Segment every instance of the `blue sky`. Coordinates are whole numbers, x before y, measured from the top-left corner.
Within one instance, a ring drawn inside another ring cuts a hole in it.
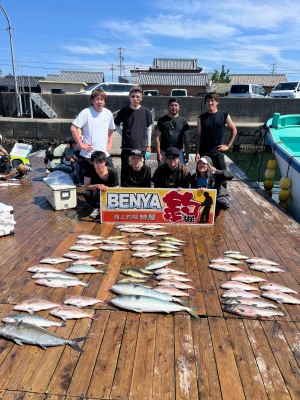
[[[232,73],[237,74],[252,73],[259,74],[272,73],[285,74],[289,80],[300,80],[300,2],[293,0],[246,0],[242,1],[234,0],[221,1],[217,0],[175,0],[168,2],[160,0],[84,0],[0,0],[9,17],[12,28],[16,73],[21,75],[45,76],[49,74],[58,74],[62,70],[103,71],[106,81],[117,80],[120,66],[119,48],[122,52],[125,75],[129,75],[129,70],[136,68],[148,68],[152,65],[154,58],[188,58],[197,59],[204,72],[212,72],[216,69],[220,70],[222,65]],[[3,76],[12,72],[11,55],[7,19],[0,8],[0,66]]]

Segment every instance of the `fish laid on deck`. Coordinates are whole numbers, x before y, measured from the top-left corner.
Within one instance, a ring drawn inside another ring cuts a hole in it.
[[[156,278],[154,279],[159,280],[176,280],[182,282],[191,282],[193,281],[189,278],[188,278],[185,276],[177,274],[166,273],[164,274],[157,274]]]
[[[170,296],[187,297],[191,298],[195,296],[174,287],[168,286],[157,286],[153,288],[156,291],[163,293],[169,294]]]
[[[92,256],[87,254],[83,254],[72,252],[68,252],[64,254],[63,253],[63,257],[66,257],[70,262],[70,259],[75,260],[82,260],[90,258],[92,258]]]
[[[138,240],[133,241],[132,240],[131,245],[146,245],[154,243],[156,243],[156,240],[154,239],[140,239]]]
[[[70,279],[72,279],[75,277],[65,272],[55,272],[49,271],[51,272],[45,271],[47,272],[38,272],[31,276],[32,280],[33,279],[53,278]]]
[[[13,340],[16,344],[20,345],[27,344],[37,345],[44,349],[48,347],[53,347],[65,345],[69,345],[75,350],[81,353],[83,352],[77,343],[86,339],[86,337],[77,338],[72,340],[65,339],[41,327],[26,323],[22,321],[15,323],[8,323],[0,327],[0,336]]]
[[[268,273],[271,272],[286,272],[282,269],[277,267],[277,266],[269,264],[260,264],[256,263],[258,264],[252,264],[248,267],[252,270]]]
[[[163,268],[157,269],[153,272],[158,275],[167,273],[181,275],[186,275],[184,276],[188,275],[187,273],[174,269],[169,268],[165,267],[161,267]]]
[[[233,276],[231,278],[232,281],[238,281],[244,283],[252,283],[263,282],[267,280],[261,277],[249,274],[245,274],[241,273]]]
[[[270,282],[268,283],[262,284],[260,287],[261,290],[273,291],[277,291],[285,293],[291,293],[298,294],[298,292],[292,289],[282,285],[276,283]]]
[[[89,251],[98,250],[98,247],[90,245],[86,245],[80,244],[82,245],[78,244],[80,245],[76,244],[78,245],[74,245],[69,248],[70,251],[78,251],[82,252]]]
[[[87,259],[81,259],[75,260],[72,262],[72,266],[77,265],[88,265],[92,266],[97,265],[106,265],[106,263],[105,263],[93,258],[89,258]]]
[[[248,298],[257,298],[261,297],[257,294],[252,293],[251,291],[247,291],[234,289],[231,289],[227,290],[222,293],[222,297],[225,298],[233,297],[235,298],[239,297]]]
[[[89,245],[87,246],[91,245],[91,246],[102,243],[102,240],[100,239],[89,240],[87,239],[79,239],[78,241],[77,239],[76,245]]]
[[[300,304],[300,300],[288,294],[282,292],[276,291],[264,291],[266,292],[262,292],[261,296],[275,301],[278,303],[283,304],[285,303],[290,304]]]
[[[81,234],[76,237],[79,239],[95,240],[100,240],[104,238],[101,236],[89,234]]]
[[[278,308],[278,306],[263,299],[259,298],[249,298],[237,297],[235,298],[225,298],[222,302],[222,304],[229,304],[227,305],[234,304],[239,304],[252,305],[261,308]]]
[[[65,271],[71,274],[92,274],[99,273],[104,274],[105,272],[94,267],[95,266],[87,265],[70,265]]]
[[[228,289],[233,289],[251,291],[256,291],[260,290],[258,288],[245,283],[240,282],[236,281],[230,281],[227,281],[221,284],[221,288]]]
[[[68,262],[70,261],[70,259],[66,257],[57,257],[53,256],[55,257],[47,257],[41,260],[40,259],[40,263],[51,264],[56,264]]]
[[[285,316],[284,312],[278,309],[277,310],[265,308],[261,308],[250,305],[240,304],[242,305],[231,304],[233,305],[226,305],[226,307],[224,307],[224,311],[242,316],[247,317],[253,318],[266,317],[281,316]]]
[[[147,258],[155,256],[155,255],[159,255],[159,252],[151,251],[138,251],[140,252],[136,252],[131,255],[134,257],[143,258]]]
[[[77,307],[80,308],[94,305],[98,303],[103,303],[103,301],[99,299],[85,296],[70,296],[72,297],[68,297],[63,303],[67,305],[72,305]]]
[[[121,272],[120,273],[124,275],[133,277],[137,278],[148,279],[149,277],[150,276],[144,273],[139,270],[135,269],[123,269],[119,271]]]
[[[242,271],[242,269],[233,265],[226,263],[215,262],[210,264],[209,263],[208,267],[215,270],[226,272],[231,272]]]
[[[238,260],[233,259],[229,257],[219,257],[217,258],[216,258],[210,261],[210,263],[222,263],[222,264],[226,263],[235,265],[242,264],[242,262]]]
[[[58,273],[64,271],[62,270],[57,268],[50,265],[46,265],[46,264],[44,265],[35,265],[28,268],[27,271],[35,273],[44,272],[56,272]]]
[[[69,319],[80,319],[85,318],[98,319],[98,317],[94,315],[84,311],[81,309],[75,306],[67,305],[62,305],[56,308],[55,308],[50,311],[50,315],[52,315],[62,319],[65,321]]]
[[[275,262],[265,258],[257,257],[247,258],[246,262],[252,264],[266,264],[270,265],[279,266],[279,264]]]
[[[183,282],[182,282],[175,280],[163,280],[158,282],[158,286],[169,286],[174,287],[178,289],[194,289],[196,288],[192,286]]]
[[[163,312],[168,313],[180,311],[186,311],[199,320],[199,317],[192,308],[166,301],[151,297],[135,295],[121,295],[111,300],[113,304],[121,308],[141,313],[144,312]]]
[[[158,269],[164,267],[173,262],[175,261],[173,260],[154,260],[147,264],[148,265],[144,268],[147,270],[151,270]]]
[[[131,248],[132,251],[137,251],[137,252],[141,251],[145,251],[145,252],[157,250],[157,247],[155,246],[140,245],[136,245],[132,247]]]
[[[130,248],[125,246],[119,245],[102,245],[100,246],[99,247],[100,250],[109,251],[113,251],[111,252],[118,251],[127,250]]]
[[[27,299],[16,305],[12,308],[15,310],[28,312],[28,313],[32,314],[37,311],[46,310],[56,307],[60,305],[59,303],[49,301],[45,299],[39,298],[29,298],[31,299]]]
[[[81,286],[88,287],[90,283],[86,283],[82,281],[75,277],[72,279],[65,279],[53,277],[54,278],[44,278],[36,280],[35,283],[39,285],[55,288],[64,288],[76,286]]]
[[[2,318],[2,321],[6,323],[15,323],[19,321],[23,321],[23,322],[37,326],[43,327],[45,328],[54,326],[59,327],[64,327],[66,326],[65,322],[57,321],[45,318],[41,316],[36,314],[32,315],[28,314],[8,314]]]

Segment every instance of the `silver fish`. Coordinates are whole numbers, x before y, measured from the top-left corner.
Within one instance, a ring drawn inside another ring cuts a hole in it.
[[[92,266],[86,265],[70,265],[65,271],[71,274],[91,274],[100,273],[104,274],[105,273],[103,270],[99,270]]]
[[[119,284],[120,283],[140,283],[147,282],[148,278],[148,277],[145,279],[133,277],[128,277],[120,279],[117,283]]]
[[[194,287],[183,282],[178,281],[173,279],[174,280],[163,280],[158,282],[158,286],[169,286],[174,287],[178,289],[195,289]]]
[[[269,308],[267,307],[274,308],[278,308],[277,306],[263,299],[259,298],[247,298],[240,297],[236,298],[225,298],[222,302],[222,304],[229,304],[227,305],[234,304],[239,304],[252,305],[261,308]]]
[[[154,260],[147,264],[148,265],[144,268],[147,270],[149,270],[158,269],[166,266],[175,261],[173,260]]]
[[[141,228],[151,230],[161,229],[165,228],[165,225],[153,224],[145,224],[141,226],[143,227]]]
[[[157,280],[176,280],[182,282],[192,282],[192,280],[184,276],[176,274],[166,273],[164,274],[158,274],[156,277]]]
[[[56,307],[57,307],[61,304],[53,302],[40,298],[29,298],[31,299],[27,299],[16,305],[12,308],[15,310],[28,312],[28,313],[32,314],[37,311],[46,310]]]
[[[144,232],[145,235],[154,236],[154,237],[159,236],[171,235],[170,234],[170,232],[155,230],[148,230]]]
[[[82,286],[87,287],[90,285],[87,283],[83,282],[77,278],[75,277],[72,279],[50,278],[45,278],[36,280],[35,283],[39,285],[56,288],[59,287],[64,288],[74,286]]]
[[[244,283],[251,283],[262,282],[266,280],[262,278],[251,274],[246,274],[243,273],[232,276],[231,279],[232,281],[236,281]]]
[[[124,227],[120,228],[121,233],[122,232],[135,233],[144,233],[144,230],[140,228],[128,227]]]
[[[153,243],[156,243],[156,240],[152,239],[140,239],[138,240],[133,241],[132,240],[131,245],[145,245]]]
[[[49,271],[51,272],[45,271],[47,272],[38,272],[31,276],[32,279],[52,278],[57,278],[66,279],[73,278],[71,279],[75,278],[70,274],[62,272],[55,272]]]
[[[285,286],[275,283],[270,282],[268,283],[262,284],[260,287],[261,290],[266,290],[277,291],[285,293],[289,293],[298,294],[298,292]]]
[[[58,273],[63,271],[54,267],[53,266],[44,264],[45,265],[36,265],[28,268],[27,271],[35,273],[42,272],[56,272]]]
[[[68,259],[77,260],[81,260],[91,258],[93,257],[91,255],[75,253],[73,252],[68,252],[64,254],[63,255],[63,256],[68,258]],[[71,260],[67,260],[69,261]]]
[[[275,301],[278,303],[282,304],[286,303],[291,304],[300,304],[300,300],[288,294],[282,292],[276,291],[264,291],[266,292],[262,292],[261,296]]]
[[[237,281],[227,281],[221,284],[221,288],[226,289],[233,289],[251,291],[256,291],[260,290],[256,287],[252,286],[248,284]]]
[[[88,297],[84,296],[71,296],[64,301],[64,304],[68,305],[72,305],[77,307],[80,308],[94,305],[98,303],[103,303],[103,301],[99,299],[95,298]]]
[[[52,257],[48,257],[41,260],[40,259],[40,263],[51,264],[57,264],[71,261],[67,258],[63,257],[58,257],[54,256]]]
[[[235,265],[242,264],[242,262],[238,260],[235,260],[229,257],[218,257],[218,258],[211,260],[210,263],[226,263]]]
[[[89,251],[98,250],[98,247],[89,245],[85,245],[81,244],[82,245],[74,245],[69,248],[70,251],[78,251],[82,252]]]
[[[220,263],[214,262],[216,263],[210,263],[208,267],[212,269],[219,270],[217,271],[229,272],[242,271],[242,269],[240,268],[227,263]]]
[[[284,312],[278,309],[276,310],[272,310],[265,308],[261,308],[250,305],[240,305],[233,304],[231,305],[227,305],[224,307],[224,311],[242,316],[247,317],[256,318],[263,317],[284,316],[286,316]]]
[[[165,293],[172,296],[185,297],[193,297],[192,295],[187,292],[183,292],[183,291],[174,287],[168,286],[157,286],[153,288],[154,290],[159,292],[161,293]]]
[[[97,235],[87,234],[81,234],[76,237],[79,239],[94,240],[100,240],[104,238],[102,237]]]
[[[53,326],[60,327],[64,327],[67,325],[63,322],[56,321],[49,319],[45,318],[39,315],[21,314],[10,314],[3,317],[2,321],[6,323],[15,323],[19,321],[22,321],[26,323],[31,324],[36,326],[45,327],[45,328]]]
[[[120,273],[124,275],[133,277],[137,278],[148,279],[149,277],[145,274],[138,270],[134,269],[123,269],[119,271],[121,272]]]
[[[93,245],[91,246],[102,243],[102,240],[100,239],[89,240],[87,239],[81,239],[77,240],[76,244],[79,245]]]
[[[137,245],[130,248],[132,249],[130,250],[135,251],[150,251],[157,250],[157,247],[155,246],[139,245]]]
[[[163,252],[159,253],[158,257],[161,258],[165,258],[178,257],[183,255],[182,253],[178,254],[180,253],[176,253],[169,251],[171,252]]]
[[[55,308],[50,311],[50,314],[57,317],[62,319],[65,321],[69,319],[78,319],[85,318],[98,319],[97,316],[91,314],[84,311],[77,307],[73,306],[66,305],[62,305],[59,307]]]
[[[160,299],[166,301],[173,301],[181,303],[179,304],[184,304],[184,302],[174,297],[164,294],[142,285],[137,284],[133,284],[127,283],[129,284],[116,284],[111,287],[112,290],[118,294],[125,295],[139,295],[151,297]]]
[[[283,269],[279,268],[276,266],[269,264],[252,264],[248,267],[252,270],[264,272],[266,273],[271,272],[285,272]]]
[[[224,251],[225,256],[226,255],[231,254],[241,254],[241,252],[240,251],[230,250],[226,250],[228,251]]]
[[[117,224],[116,229],[129,228],[139,228],[144,224],[121,224],[119,225],[118,226]]]
[[[151,251],[138,251],[140,252],[136,252],[132,254],[133,257],[144,258],[146,258],[154,256],[159,254],[159,252]]]
[[[188,275],[187,273],[177,270],[165,267],[158,269],[155,270],[155,274],[163,274],[167,273],[180,275],[184,275],[184,276]]]
[[[165,312],[167,313],[181,311],[186,311],[190,313],[193,317],[199,319],[198,315],[194,311],[192,308],[171,302],[165,301],[155,298],[145,296],[135,295],[121,295],[111,300],[113,304],[121,308],[141,313],[144,312]]]
[[[165,241],[158,243],[158,247],[160,247],[172,249],[179,250],[178,246],[170,242],[170,243],[166,241]],[[182,251],[181,248],[180,250]]]
[[[82,259],[74,260],[72,263],[72,265],[106,265],[105,263],[93,258],[90,258],[86,259]]]
[[[26,344],[30,344],[37,345],[43,348],[66,345],[70,345],[73,349],[81,353],[83,353],[82,349],[76,344],[81,341],[86,339],[86,337],[77,338],[73,340],[65,339],[51,332],[44,328],[40,327],[20,321],[16,323],[6,324],[0,327],[0,335],[8,339],[12,340],[19,345]]]
[[[234,298],[238,297],[247,298],[257,298],[261,297],[257,294],[252,293],[251,291],[247,291],[234,289],[228,289],[230,290],[225,290],[222,295],[223,298],[234,297]]]
[[[266,264],[270,265],[279,266],[279,264],[275,262],[265,258],[257,257],[251,257],[253,258],[249,258],[245,261],[248,263],[255,264]]]
[[[247,260],[249,257],[242,254],[232,253],[227,253],[227,255],[226,256],[233,259],[238,260]]]
[[[104,238],[103,243],[107,244],[116,245],[128,245],[128,243],[124,241],[118,240],[109,239],[105,239]]]
[[[115,236],[110,236],[105,239],[108,240],[116,240],[123,239],[129,236],[123,235],[117,235]]]
[[[122,246],[120,245],[103,245],[99,247],[100,250],[109,251],[120,251],[129,249],[129,247]]]

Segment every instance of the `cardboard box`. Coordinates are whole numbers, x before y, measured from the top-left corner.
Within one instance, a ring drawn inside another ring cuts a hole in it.
[[[44,178],[44,193],[47,200],[55,210],[67,209],[72,208],[77,208],[77,203],[76,186],[69,184],[56,185],[52,184],[48,184],[46,180],[48,178]]]
[[[14,216],[13,207],[0,202],[0,236],[8,235],[14,233],[14,228],[16,223],[14,220]]]

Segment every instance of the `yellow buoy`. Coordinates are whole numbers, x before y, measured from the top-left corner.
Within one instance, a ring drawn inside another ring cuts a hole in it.
[[[267,164],[267,168],[272,170],[276,168],[277,162],[276,164],[276,160],[272,160],[274,159],[270,160],[269,160]]]
[[[273,180],[266,179],[264,183],[264,189],[267,191],[271,191],[273,188],[274,184]]]
[[[275,176],[275,170],[273,169],[266,169],[265,174],[265,178],[269,180],[273,180]]]
[[[283,177],[285,178],[281,178],[279,182],[279,185],[281,189],[286,190],[290,188],[292,183],[291,179],[287,177]]]
[[[289,200],[290,195],[290,191],[285,189],[281,189],[279,192],[278,197],[280,202],[287,202],[288,198]]]
[[[285,201],[280,201],[279,204],[279,206],[285,210],[286,211],[288,211],[288,203]]]

